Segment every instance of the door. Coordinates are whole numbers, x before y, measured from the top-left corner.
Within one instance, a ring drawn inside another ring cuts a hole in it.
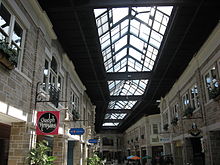
[[[73,157],[74,145],[74,141],[68,141],[68,150],[67,161],[67,165],[73,165]]]
[[[196,165],[203,165],[205,164],[204,157],[204,153],[202,151],[202,147],[200,138],[191,138],[191,142],[193,150],[193,164]]]

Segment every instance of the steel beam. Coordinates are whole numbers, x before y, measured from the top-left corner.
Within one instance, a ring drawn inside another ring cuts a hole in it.
[[[128,109],[109,109],[106,111],[106,115],[107,114],[111,113],[109,114],[116,113],[120,113],[118,114],[123,113],[127,113],[127,114],[132,112],[132,110]]]
[[[110,96],[110,101],[141,101],[143,97],[141,94],[141,96],[137,96],[131,95],[133,96]]]
[[[108,123],[119,123],[125,120],[123,119],[105,119],[104,118],[103,123],[107,122]]]
[[[151,73],[153,72],[150,71],[147,71],[143,72],[127,72],[107,73],[107,78],[106,76],[107,81],[114,80],[134,80],[145,79],[149,79],[151,77]]]

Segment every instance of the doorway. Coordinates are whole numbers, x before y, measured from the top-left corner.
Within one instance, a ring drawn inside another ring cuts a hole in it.
[[[146,157],[147,153],[146,155],[146,147],[142,147],[141,150],[141,157]],[[141,159],[142,163],[142,165],[145,165],[147,162],[147,158],[143,159]]]
[[[67,165],[73,165],[73,161],[74,147],[74,141],[68,141],[68,150],[67,161]]]
[[[193,164],[196,165],[203,165],[205,164],[204,153],[202,151],[201,137],[197,137],[199,138],[190,138],[192,146],[193,152]]]
[[[1,150],[0,153],[0,165],[7,165],[8,160],[9,146],[9,142],[10,136],[11,126],[1,123],[0,124],[0,150]]]

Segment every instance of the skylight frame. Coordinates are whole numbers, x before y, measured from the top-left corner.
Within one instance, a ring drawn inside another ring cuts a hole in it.
[[[105,41],[109,43],[104,45],[106,46],[102,46],[102,52],[104,53],[106,49],[111,49],[110,57],[108,58],[103,57],[104,59],[105,67],[107,72],[120,72],[125,70],[126,71],[141,71],[152,70],[155,62],[156,58],[151,59],[147,64],[147,60],[144,59],[147,58],[146,54],[148,51],[148,45],[157,49],[157,55],[167,26],[172,9],[172,6],[162,7],[158,6],[154,6],[150,7],[130,7],[126,9],[128,9],[128,15],[124,15],[125,16],[120,18],[117,22],[114,22],[115,17],[114,10],[118,10],[118,8],[111,8],[106,10],[103,13],[96,17],[98,31],[101,31],[98,29],[102,28],[102,33],[99,32],[101,46]],[[128,50],[126,55],[122,58],[129,58],[129,48],[130,42],[129,36],[132,35],[136,36],[140,41],[144,41],[145,46],[143,48],[140,52],[144,52],[143,49],[147,50],[143,54],[143,62],[141,62],[142,68],[140,69],[130,68],[122,66],[121,61],[115,62],[115,56],[117,55],[116,51],[117,44],[115,43],[119,42],[124,35],[128,36],[127,43],[122,44],[121,48],[126,45]],[[141,27],[144,26],[149,29],[149,37],[145,40],[139,35],[143,33]],[[132,28],[133,27],[132,22],[135,21],[140,25],[137,30],[137,34],[133,33],[129,26]],[[144,15],[149,18],[145,20],[141,20],[141,15]],[[110,36],[106,40],[102,41],[102,37],[106,35]],[[135,15],[135,11],[140,10],[142,13]],[[113,35],[118,35],[117,39],[113,39]],[[106,25],[106,18],[108,21],[108,28]],[[126,22],[122,27],[122,24],[127,21],[128,22],[128,27]],[[112,32],[118,28],[117,32],[115,33]],[[121,33],[124,28],[126,28],[125,32]],[[125,10],[125,8],[120,8],[120,10]],[[146,8],[146,11],[143,11],[144,8]],[[99,9],[95,9],[94,12],[97,10]],[[160,36],[159,38],[156,36]],[[122,14],[123,15],[123,11]]]
[[[146,87],[148,83],[148,80],[146,79],[141,79],[139,80],[116,80],[108,81],[109,88],[110,94],[110,96],[129,96],[136,95],[134,96],[142,95],[144,94]],[[140,85],[141,84],[143,85]]]
[[[98,33],[100,38],[101,48],[105,68],[107,73],[116,72],[137,72],[152,71],[164,37],[172,11],[173,6],[151,6],[149,7],[141,7],[115,8],[101,9],[105,12],[97,14],[94,9],[94,11],[96,18],[96,22],[98,26]],[[143,95],[146,89],[148,83],[143,83],[143,81],[147,82],[150,80],[129,80],[130,82],[139,81],[136,85],[131,86],[127,86],[123,83],[127,80],[113,80],[108,82],[110,94],[110,96],[128,96]],[[134,108],[138,101],[130,100],[125,101],[119,100],[109,102],[108,109],[120,110],[123,109],[130,110]],[[113,121],[121,117],[117,118],[117,113],[110,113],[106,112],[106,118]],[[119,126],[121,122],[106,122],[101,125],[109,127],[114,126]],[[115,11],[119,12],[115,18]],[[123,13],[126,9],[127,14]],[[108,22],[106,25],[106,18]]]

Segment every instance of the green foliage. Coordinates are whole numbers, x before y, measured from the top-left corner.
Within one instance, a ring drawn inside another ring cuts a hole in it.
[[[9,44],[9,43],[3,40],[0,40],[0,51],[2,51],[5,55],[6,59],[8,59],[13,65],[17,66],[18,58],[18,54],[17,50],[12,48]]]
[[[27,160],[28,160],[30,164],[35,165],[52,165],[54,160],[55,160],[55,157],[53,156],[48,156],[47,152],[51,151],[50,147],[48,147],[48,143],[47,141],[44,141],[37,143],[35,148],[33,148],[31,149],[27,158]]]
[[[209,91],[209,95],[211,99],[215,99],[216,97],[220,95],[220,88],[218,87],[214,87]]]
[[[193,114],[193,112],[195,109],[191,107],[187,107],[189,108],[186,108],[184,112],[184,116],[188,117],[188,118],[192,116]]]
[[[79,112],[74,109],[73,108],[72,113],[74,120],[78,120],[80,117]]]
[[[99,158],[95,153],[92,157],[88,158],[88,165],[102,165],[102,161],[101,158]]]

